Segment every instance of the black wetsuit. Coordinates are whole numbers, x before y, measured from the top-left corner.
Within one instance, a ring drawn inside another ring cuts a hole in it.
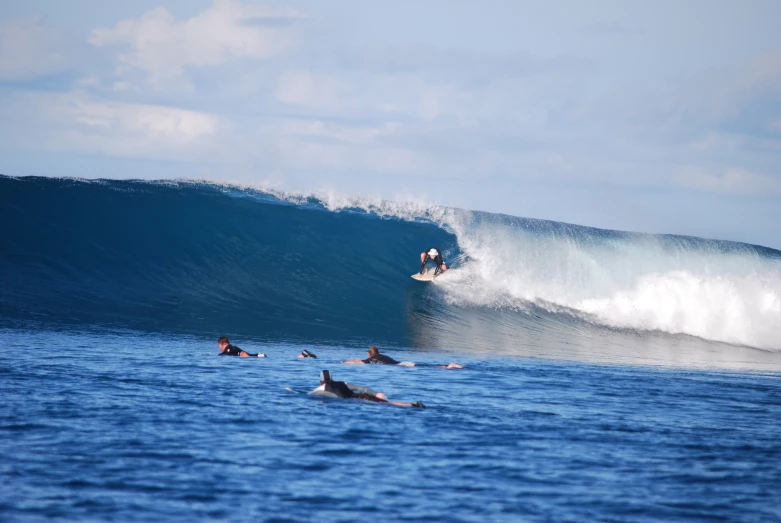
[[[435,249],[438,255],[432,258],[428,253],[431,249],[429,249],[426,253],[420,269],[420,274],[423,274],[426,267],[427,261],[432,260],[436,266],[434,275],[436,276],[443,272],[441,266],[445,264],[441,251],[439,249]]]
[[[366,364],[399,364],[399,362],[388,356],[381,354],[377,354],[361,361]]]
[[[387,401],[377,397],[374,395],[367,392],[354,392],[345,382],[339,381],[331,381],[325,383],[324,390],[335,395],[340,398],[349,399],[361,399],[376,402],[387,403]]]
[[[345,382],[339,381],[331,381],[325,383],[324,391],[332,393],[341,398],[353,398],[355,395],[353,391],[349,388]]]
[[[242,352],[246,352],[236,346],[229,344],[226,348],[219,356],[240,356]],[[247,353],[250,357],[257,357],[257,354]]]

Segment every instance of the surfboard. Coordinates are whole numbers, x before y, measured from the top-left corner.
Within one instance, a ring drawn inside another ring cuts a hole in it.
[[[430,271],[429,273],[423,274],[416,273],[411,275],[412,278],[419,281],[432,281],[434,280],[433,271]]]

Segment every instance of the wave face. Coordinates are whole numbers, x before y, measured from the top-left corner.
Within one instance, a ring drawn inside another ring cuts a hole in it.
[[[202,333],[243,333],[270,339],[341,341],[362,337],[394,342],[404,338],[407,281],[421,244],[440,244],[452,250],[456,238],[432,224],[409,223],[346,212],[328,212],[315,203],[292,204],[258,191],[235,190],[206,184],[123,181],[90,182],[42,178],[4,179],[0,179],[2,215],[12,217],[0,233],[0,315],[10,318],[69,324],[99,324],[145,330]]]
[[[0,177],[0,209],[5,218],[0,233],[0,318],[9,325],[17,321],[69,325],[99,325],[146,330],[206,334],[244,334],[271,340],[294,340],[307,343],[362,343],[366,341],[407,346],[446,345],[470,332],[470,342],[517,344],[519,333],[561,338],[586,333],[623,332],[625,337],[658,331],[771,350],[781,350],[781,252],[763,247],[680,236],[637,234],[419,204],[343,198],[332,195],[296,196],[195,182],[88,181]],[[408,278],[419,267],[418,253],[431,246],[439,246],[456,269],[431,286]]]

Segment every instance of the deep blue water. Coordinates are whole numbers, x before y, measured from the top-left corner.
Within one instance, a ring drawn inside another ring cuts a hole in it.
[[[383,202],[277,197],[259,191],[192,183],[97,182],[0,178],[0,383],[5,399],[0,405],[0,521],[60,520],[479,521],[778,521],[781,511],[781,253],[758,246],[685,237],[642,235],[482,213]],[[323,368],[336,378],[382,391],[394,400],[425,402],[427,410],[309,397]],[[396,359],[428,363],[462,362],[464,370],[342,365],[341,360],[360,357],[375,342]],[[412,282],[418,251],[438,245],[455,268],[434,285]],[[225,334],[244,349],[268,353],[267,359],[216,358],[218,336]],[[296,360],[303,347],[316,352],[318,360]]]
[[[268,359],[218,358],[214,340],[134,334],[72,334],[0,331],[2,378],[5,400],[0,407],[0,469],[5,485],[0,494],[0,510],[5,521],[44,518],[138,521],[207,519],[299,521],[499,521],[624,521],[699,520],[768,521],[781,519],[781,439],[781,384],[777,375],[718,372],[550,361],[534,358],[472,357],[435,352],[389,351],[400,359],[428,362],[461,361],[465,370],[340,365],[339,360],[363,353],[343,347],[314,347],[318,360],[295,360],[299,346],[245,343],[244,348],[265,350]],[[427,410],[409,409],[344,400],[325,400],[287,391],[287,387],[307,392],[316,386],[320,368],[330,368],[335,378],[385,391],[391,399],[425,401]]]

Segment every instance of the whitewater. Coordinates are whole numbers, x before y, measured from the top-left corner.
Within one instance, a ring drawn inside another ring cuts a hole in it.
[[[441,206],[414,200],[393,201],[325,192],[303,193],[194,181],[87,180],[0,176],[0,385],[5,394],[0,409],[0,517],[3,521],[76,520],[451,521],[769,521],[781,519],[781,442],[781,252],[761,246],[682,236],[632,233]],[[391,400],[422,401],[427,409],[406,409],[351,400],[326,400],[300,394],[316,387],[323,368],[342,380],[386,393]],[[452,269],[432,284],[413,281],[421,250],[439,247]],[[369,344],[398,360],[418,362],[421,366],[341,365],[344,360],[364,357]],[[219,358],[216,338],[223,335],[248,352],[264,352],[268,358]],[[461,362],[463,370],[441,370],[434,364]],[[319,358],[296,359],[303,348]]]

